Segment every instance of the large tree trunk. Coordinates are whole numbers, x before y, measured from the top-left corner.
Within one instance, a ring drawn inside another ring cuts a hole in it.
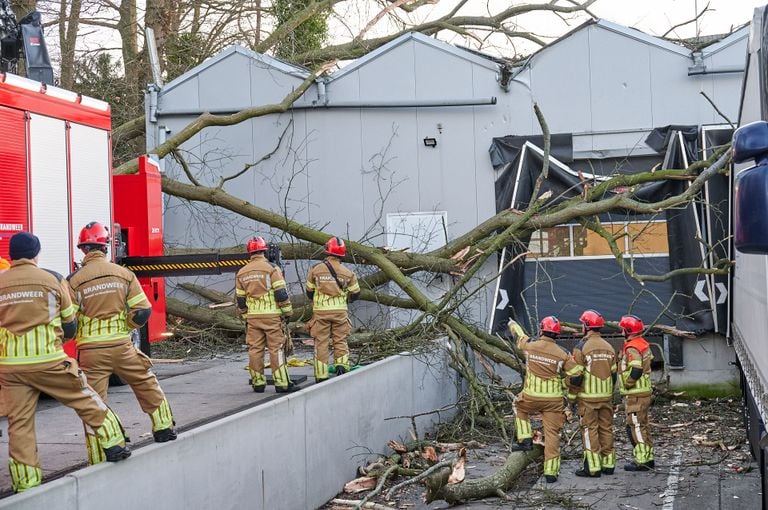
[[[60,84],[62,88],[71,90],[74,86],[74,75],[76,48],[80,17],[82,4],[82,0],[72,0],[69,7],[69,13],[67,13],[67,2],[63,1],[60,2],[59,34],[61,59],[60,66]]]
[[[518,452],[510,453],[502,467],[491,475],[477,479],[466,480],[457,484],[447,485],[447,479],[451,469],[445,470],[427,480],[427,503],[437,500],[443,500],[451,504],[455,504],[465,501],[504,495],[499,492],[508,490],[523,470],[532,462],[542,457],[544,448],[535,444],[533,449],[529,452]]]

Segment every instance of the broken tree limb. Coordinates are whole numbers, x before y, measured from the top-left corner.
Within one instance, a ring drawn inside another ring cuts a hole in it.
[[[398,490],[409,485],[416,483],[422,480],[443,468],[451,466],[453,461],[451,460],[444,460],[427,469],[420,474],[412,478],[398,484],[389,489],[385,495],[385,499],[390,500],[392,495]]]
[[[361,504],[361,500],[349,500],[336,498],[331,501],[331,503],[338,505],[374,510],[394,510],[394,508],[392,507],[376,503],[368,502]]]
[[[248,119],[287,111],[315,82],[318,77],[326,72],[334,63],[330,63],[321,66],[318,70],[308,75],[303,82],[283,98],[281,102],[274,104],[254,106],[228,115],[218,115],[207,113],[202,114],[176,134],[169,138],[150,152],[159,158],[163,158],[181,146],[185,142],[207,127],[214,126],[228,126],[238,124]],[[138,172],[138,159],[134,159],[121,165],[113,171],[114,175],[132,174]]]
[[[226,313],[207,309],[196,305],[192,305],[171,297],[166,298],[166,310],[168,314],[196,322],[211,325],[228,332],[240,334],[245,331],[245,321]]]
[[[383,474],[380,478],[378,483],[375,489],[367,494],[360,502],[355,508],[356,510],[362,508],[371,498],[376,496],[381,492],[386,481],[392,473],[396,471],[400,467],[396,464],[389,467]]]
[[[451,485],[447,484],[447,478],[450,473],[446,471],[427,479],[427,503],[438,500],[443,500],[451,504],[455,504],[464,501],[480,499],[497,495],[498,490],[505,491],[512,487],[513,483],[523,470],[532,462],[543,456],[543,448],[539,445],[534,445],[532,450],[528,452],[514,452],[510,454],[502,467],[491,475],[477,479],[466,480],[460,483]]]

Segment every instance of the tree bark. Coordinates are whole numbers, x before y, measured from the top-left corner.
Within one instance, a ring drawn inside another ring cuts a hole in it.
[[[427,503],[438,500],[443,500],[451,504],[455,504],[465,501],[497,496],[500,490],[505,491],[512,487],[513,483],[524,469],[532,462],[543,456],[543,448],[536,444],[530,452],[516,452],[510,453],[502,467],[491,475],[478,479],[466,480],[458,484],[448,485],[447,480],[450,468],[427,480]]]

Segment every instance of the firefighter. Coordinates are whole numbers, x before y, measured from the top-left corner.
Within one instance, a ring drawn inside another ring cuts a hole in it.
[[[511,447],[513,451],[528,451],[532,449],[532,432],[529,417],[531,413],[538,412],[542,413],[544,432],[544,473],[546,482],[552,483],[557,481],[560,469],[560,432],[565,423],[565,409],[564,380],[565,376],[577,376],[582,370],[567,350],[554,342],[561,331],[560,321],[552,315],[542,319],[540,326],[540,338],[536,340],[530,339],[515,321],[510,320],[509,325],[510,330],[517,339],[517,347],[525,353],[526,373],[523,389],[514,401],[515,423],[517,443]]]
[[[103,400],[107,399],[109,380],[112,374],[117,375],[131,387],[143,411],[150,416],[154,440],[159,443],[177,439],[171,409],[155,375],[151,371],[152,363],[146,355],[135,347],[132,341],[132,330],[139,329],[146,324],[151,313],[151,307],[135,275],[128,270],[108,260],[106,255],[110,241],[109,231],[99,222],[91,222],[81,229],[77,246],[85,255],[80,268],[66,278],[69,291],[78,319],[76,342],[79,362],[90,384]],[[85,434],[90,464],[96,464],[104,460],[92,434]]]
[[[584,454],[584,466],[574,474],[580,477],[600,477],[602,473],[610,475],[614,473],[616,456],[615,456],[613,432],[613,408],[612,401],[613,389],[616,379],[616,353],[612,346],[600,336],[600,329],[606,324],[601,314],[593,310],[585,310],[580,317],[583,338],[574,348],[573,353],[574,361],[583,368],[582,373],[570,378],[570,386],[569,399],[573,405],[579,404],[577,410],[581,422]]]
[[[118,418],[87,382],[86,378],[75,360],[67,357],[62,348],[62,340],[74,337],[77,329],[75,310],[62,277],[55,273],[38,268],[37,264],[40,242],[33,234],[22,232],[14,235],[10,241],[11,269],[0,275],[0,382],[8,417],[9,447],[9,466],[13,489],[17,492],[22,492],[40,484],[42,474],[37,452],[34,415],[40,392],[49,395],[75,411],[83,421],[87,430],[97,438],[97,445],[108,462],[116,462],[129,457],[131,452],[126,448],[124,434]]]
[[[314,339],[315,349],[315,379],[318,383],[327,380],[329,376],[329,348],[333,349],[336,376],[349,372],[349,353],[347,339],[352,327],[348,316],[347,305],[359,297],[360,289],[356,275],[342,264],[340,259],[346,255],[346,245],[340,237],[331,237],[325,245],[325,252],[327,256],[322,262],[313,266],[307,275],[306,294],[313,302],[313,316],[307,326],[309,332]]]
[[[651,362],[653,358],[649,343],[641,336],[645,328],[642,320],[635,316],[629,315],[621,318],[619,325],[626,339],[620,357],[619,367],[620,375],[619,379],[621,395],[625,397],[626,422],[626,430],[633,447],[634,461],[623,466],[626,471],[649,471],[655,467],[652,439],[650,433],[648,412],[651,404],[652,386],[650,375],[651,371]]]
[[[236,298],[238,311],[247,319],[246,341],[249,349],[249,370],[253,390],[258,393],[264,393],[266,386],[266,379],[264,375],[264,355],[265,347],[269,351],[270,363],[276,392],[283,393],[299,389],[289,378],[286,361],[283,350],[286,339],[282,326],[282,321],[288,321],[292,313],[292,308],[283,275],[279,267],[270,263],[265,256],[268,246],[263,237],[255,237],[248,241],[247,250],[251,257],[249,263],[239,270],[236,276]]]

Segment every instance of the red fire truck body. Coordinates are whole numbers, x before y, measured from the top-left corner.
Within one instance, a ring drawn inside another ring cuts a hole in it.
[[[15,232],[30,231],[40,238],[42,247],[38,265],[67,276],[83,256],[76,246],[80,228],[92,221],[103,222],[115,234],[115,223],[121,224],[129,256],[162,256],[163,250],[160,175],[156,166],[146,157],[141,157],[139,174],[112,177],[111,114],[108,103],[14,75],[0,73],[0,256],[8,258],[8,241]],[[153,306],[152,318],[143,335],[145,342],[161,339],[165,330],[165,302],[163,277],[139,278]],[[115,257],[113,249],[108,256]]]

